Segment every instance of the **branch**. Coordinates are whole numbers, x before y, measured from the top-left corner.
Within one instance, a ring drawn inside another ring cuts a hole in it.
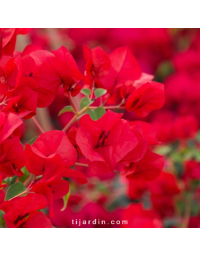
[[[33,115],[32,119],[42,134],[43,132],[44,134],[44,131],[38,122]]]
[[[78,162],[74,164],[77,166],[89,167],[88,164],[78,163]]]
[[[77,121],[79,117],[83,114],[89,109],[91,108],[88,106],[84,107],[83,109],[76,113],[76,114],[69,122],[62,130],[62,131],[66,132],[71,125],[76,121]]]
[[[69,93],[70,97],[70,100],[73,108],[76,113],[78,112],[77,106],[76,105],[71,95],[71,93]]]

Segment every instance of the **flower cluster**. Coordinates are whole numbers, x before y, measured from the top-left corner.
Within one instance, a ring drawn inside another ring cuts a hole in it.
[[[123,113],[123,118],[130,121],[139,120],[150,122],[157,131],[158,141],[163,142],[154,146],[154,152],[165,156],[165,166],[159,177],[152,182],[142,180],[124,179],[119,166],[115,169],[120,173],[112,172],[103,175],[95,174],[90,166],[86,167],[88,163],[84,156],[79,155],[79,161],[83,166],[76,165],[76,169],[85,174],[90,182],[82,187],[75,183],[70,186],[70,193],[66,210],[63,210],[63,200],[57,198],[54,202],[55,218],[50,219],[55,227],[155,227],[200,227],[200,210],[199,205],[200,201],[199,166],[199,116],[199,104],[200,100],[199,91],[199,41],[200,29],[136,29],[132,28],[122,29],[70,29],[32,29],[29,37],[34,44],[40,45],[50,50],[56,46],[60,46],[61,42],[68,47],[78,63],[79,68],[83,71],[85,67],[82,51],[83,43],[93,48],[99,45],[108,52],[112,52],[115,48],[127,45],[136,58],[143,72],[155,74],[154,80],[165,84],[166,96],[166,104],[160,109],[152,112],[146,117],[136,115],[134,111],[127,111],[127,105],[119,107],[122,98],[126,97],[126,91],[121,95],[121,91],[114,87],[116,93],[108,99],[104,108],[108,107],[118,113]],[[65,113],[57,117],[57,113],[67,104],[62,91],[59,90],[55,100],[49,108],[51,114],[57,121],[56,125],[63,128],[73,116],[72,112]],[[75,122],[70,132],[71,142],[76,145],[72,135],[80,126]],[[154,78],[150,75],[144,74],[148,79],[143,82],[149,82]],[[96,100],[91,106],[98,106],[100,101]],[[89,82],[84,87],[90,89]],[[99,82],[103,83],[101,78],[96,78]],[[106,225],[101,223],[101,220],[105,220]],[[128,223],[121,223],[125,219]],[[84,223],[78,220],[87,220]],[[115,224],[111,224],[112,219]]]
[[[128,47],[118,47],[108,55],[100,46],[91,49],[83,44],[83,53],[86,64],[84,74],[80,71],[76,61],[66,47],[62,46],[58,49],[53,51],[44,50],[39,46],[30,44],[21,52],[15,51],[16,35],[29,33],[29,29],[0,29],[0,160],[0,226],[13,228],[52,227],[51,220],[45,215],[47,207],[49,217],[53,220],[55,216],[55,201],[64,198],[62,211],[65,209],[69,194],[69,183],[87,184],[88,180],[80,167],[87,168],[96,176],[109,175],[119,171],[124,178],[133,182],[152,181],[159,176],[164,165],[164,158],[152,150],[157,143],[155,127],[143,121],[130,121],[123,118],[123,111],[133,112],[139,117],[144,117],[154,110],[161,108],[164,103],[164,85],[153,80],[153,76],[143,72],[136,59]],[[55,128],[45,132],[35,117],[39,110],[49,107],[55,100],[60,92],[70,104],[59,110],[59,115],[69,112],[72,117],[61,130]],[[23,134],[22,125],[30,119],[34,121],[42,134],[28,142],[25,140],[22,144]],[[152,215],[149,211],[147,218]],[[142,210],[138,208],[138,212]]]

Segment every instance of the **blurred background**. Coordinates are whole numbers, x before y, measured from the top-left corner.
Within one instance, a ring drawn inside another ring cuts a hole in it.
[[[108,53],[120,46],[128,46],[137,59],[143,71],[154,76],[154,80],[165,84],[166,101],[163,108],[153,112],[146,118],[139,119],[151,123],[157,130],[158,140],[160,144],[155,147],[154,151],[165,156],[165,167],[158,179],[153,182],[129,182],[116,172],[106,176],[98,177],[91,173],[90,169],[83,166],[78,167],[80,171],[84,173],[89,181],[86,185],[77,185],[74,181],[70,183],[70,191],[65,199],[67,206],[63,211],[63,199],[55,200],[54,205],[56,216],[52,220],[54,227],[98,227],[102,228],[129,227],[200,227],[200,135],[199,131],[200,123],[200,29],[172,29],[166,28],[156,29],[152,28],[144,29],[109,28],[93,29],[70,28],[62,29],[38,29],[33,29],[26,35],[18,35],[16,50],[21,51],[29,44],[39,45],[41,49],[54,50],[63,45],[70,51],[77,62],[80,70],[84,72],[85,63],[82,48],[84,44],[92,48],[100,45]],[[36,117],[45,131],[53,129],[62,129],[71,118],[73,114],[68,112],[58,117],[59,110],[70,103],[61,90],[52,104],[46,109],[39,109]],[[27,142],[39,134],[31,120],[25,121],[23,142]],[[134,113],[124,111],[124,118],[130,120],[138,120]],[[98,220],[86,225],[79,224],[79,220]],[[124,225],[121,220],[127,220],[128,224]],[[97,221],[105,220],[106,224],[102,224]],[[80,158],[78,162],[84,163],[84,159]],[[72,224],[72,220],[77,220],[77,224]],[[110,224],[113,219],[115,224]]]

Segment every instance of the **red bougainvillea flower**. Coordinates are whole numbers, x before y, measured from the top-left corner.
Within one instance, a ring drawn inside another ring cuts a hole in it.
[[[91,50],[90,48],[84,45],[83,48],[84,57],[86,61],[85,75],[91,80],[91,86],[94,79],[95,80],[102,77],[105,77],[108,73],[111,67],[111,62],[109,56],[103,51],[101,47],[96,47]]]
[[[169,111],[162,111],[154,117],[154,119],[153,124],[157,131],[157,136],[160,142],[172,142],[176,140],[185,140],[190,138],[194,138],[198,130],[198,120],[194,115],[178,116],[174,116],[174,113]]]
[[[122,162],[137,162],[143,158],[148,148],[148,146],[152,145],[157,144],[156,137],[156,132],[154,128],[154,127],[147,123],[140,121],[132,121],[134,122],[129,122],[129,126],[134,135],[137,137],[138,142],[137,146],[124,157],[121,161]]]
[[[147,189],[147,185],[146,182],[140,181],[129,181],[128,185],[128,189],[127,193],[130,199],[135,200],[140,199],[144,193]]]
[[[200,178],[200,163],[194,160],[187,160],[189,161],[185,161],[185,171],[183,176],[184,180],[197,179],[199,180]]]
[[[37,107],[41,107],[40,108],[48,106],[53,100],[55,96],[53,92],[51,90],[41,87],[37,81],[34,78],[30,77],[24,77],[20,79],[19,82],[13,90],[9,91],[8,91],[4,94],[10,98],[14,96],[12,95],[20,95],[20,93],[24,90],[28,89],[31,90],[30,93],[32,95],[30,95],[34,100],[34,106],[36,101],[36,103]]]
[[[16,175],[18,176],[22,176],[23,174],[21,171],[21,169],[24,165],[24,151],[23,147],[20,142],[18,137],[13,137],[15,138],[11,138],[4,141],[0,144],[0,172],[9,177]]]
[[[8,228],[52,228],[52,225],[50,221],[42,212],[38,212],[38,210],[45,208],[47,206],[47,202],[44,196],[43,195],[33,194],[28,194],[28,195],[24,197],[20,197],[13,199],[12,200],[3,202],[0,206],[0,209],[5,212],[4,219]]]
[[[137,139],[130,129],[127,122],[124,120],[120,120],[122,115],[115,113],[111,111],[107,111],[105,115],[96,121],[92,120],[89,115],[83,116],[80,120],[80,127],[77,132],[76,141],[83,155],[89,160],[89,164],[93,171],[94,172],[100,174],[104,174],[114,170],[114,166],[129,152],[136,146],[138,142]]]
[[[123,166],[124,170],[122,173],[124,175],[129,179],[134,181],[149,181],[153,180],[159,176],[160,172],[164,165],[164,161],[163,157],[152,152],[148,149],[150,145],[157,144],[156,139],[156,135],[155,130],[150,124],[140,121],[132,121],[134,122],[129,122],[129,126],[131,130],[136,137],[138,141],[137,146],[121,159],[120,164]]]
[[[37,76],[39,69],[44,62],[49,64],[51,67],[51,62],[56,59],[54,55],[48,51],[38,50],[38,47],[32,46],[30,45],[25,49],[23,53],[15,58],[8,59],[8,57],[3,57],[0,63],[0,71],[1,83],[3,83],[3,87],[2,92],[5,93],[5,90],[17,90],[18,95],[20,90],[24,89],[22,87],[27,87],[32,90],[38,94],[38,98],[37,107],[46,107],[52,102],[55,97],[57,90],[57,84],[56,88],[50,84],[51,80],[50,79],[48,84],[38,83]],[[6,92],[8,97],[12,97],[13,91]],[[56,76],[60,82],[60,76],[56,72]],[[51,77],[54,83],[56,80]]]
[[[140,161],[136,162],[128,162],[120,163],[123,165],[124,163],[124,170],[126,170],[122,173],[127,177],[127,179],[138,181],[136,180],[145,181],[150,181],[154,180],[159,176],[164,165],[164,157],[153,152],[148,149],[145,154],[143,158]]]
[[[1,112],[0,113],[0,143],[6,139],[14,133],[19,126],[23,123],[21,119],[16,116],[17,115],[10,113],[7,117],[5,113]]]
[[[125,83],[127,85],[131,84],[136,80],[137,80],[141,77],[142,73],[141,69],[137,61],[129,49],[130,48],[124,47],[119,47],[110,53],[109,55],[111,62],[111,68],[109,72],[106,76],[99,80],[99,82],[103,88],[107,89],[109,91],[114,89],[119,86],[121,86]]]
[[[26,55],[30,54],[36,51],[42,50],[42,47],[38,45],[30,44],[26,46],[21,54],[21,58],[22,57]]]
[[[64,132],[58,131],[51,131],[41,134],[31,147],[28,143],[26,146],[25,152],[26,160],[26,166],[29,171],[35,175],[43,175],[43,177],[33,186],[32,190],[37,193],[45,195],[49,203],[50,208],[50,212],[51,218],[54,214],[53,209],[52,210],[53,199],[57,199],[63,197],[68,193],[69,189],[69,185],[68,181],[61,179],[64,177],[76,178],[79,182],[83,184],[87,183],[87,180],[83,174],[77,171],[67,168],[75,164],[77,158],[77,154],[75,149]]]
[[[52,219],[53,215],[54,216],[53,201],[54,199],[58,199],[63,197],[68,193],[69,189],[69,182],[65,180],[62,180],[61,176],[59,177],[52,179],[54,180],[46,181],[41,181],[41,180],[33,186],[31,190],[38,194],[41,194],[45,196],[48,202],[49,206],[49,213]]]
[[[142,73],[141,77],[133,83],[129,84],[125,83],[118,89],[121,89],[116,92],[119,93],[120,93],[121,98],[125,100],[129,97],[130,93],[131,95],[132,93],[136,89],[140,87],[144,84],[148,82],[153,81],[151,80],[155,77],[154,76],[144,73]]]
[[[77,96],[76,95],[80,90],[80,86],[75,84],[79,83],[82,78],[82,75],[78,69],[77,65],[75,61],[72,56],[66,48],[62,46],[62,47],[57,50],[53,51],[53,53],[51,57],[44,60],[40,64],[40,66],[37,73],[36,78],[41,87],[51,90],[56,96],[59,86],[63,85],[64,89],[64,91],[68,97],[69,92],[71,92],[73,96]],[[38,52],[45,52],[43,51],[38,51],[31,54],[35,61],[36,59],[36,54],[38,54]]]
[[[131,204],[126,210],[125,208],[122,218],[123,220],[127,220],[128,222],[128,224],[122,224],[122,227],[125,228],[161,228],[163,227],[161,221],[157,215],[153,210],[143,208],[142,204]]]
[[[45,107],[49,105],[54,99],[57,92],[57,89],[59,86],[56,81],[59,80],[60,82],[60,77],[53,67],[54,76],[52,74],[49,70],[49,80],[42,81],[44,80],[39,81],[38,76],[39,71],[41,66],[45,63],[52,68],[52,63],[56,60],[55,56],[51,53],[47,51],[41,50],[34,50],[31,45],[28,50],[23,54],[22,52],[22,57],[19,57],[17,61],[17,67],[16,90],[23,87],[27,87],[29,88],[38,94],[38,98],[37,107]]]
[[[42,134],[41,134],[33,144],[32,146],[28,144],[27,143],[25,151],[27,155],[27,160],[26,165],[29,171],[34,174],[37,175],[41,175],[41,171],[37,171],[38,174],[34,173],[39,169],[34,167],[36,167],[36,165],[40,166],[40,162],[44,162],[48,159],[52,158],[57,155],[61,158],[64,165],[64,167],[69,167],[74,165],[76,161],[77,157],[77,153],[76,150],[71,143],[68,138],[65,132],[55,130],[53,131],[46,132]],[[37,161],[35,160],[38,159]]]
[[[60,155],[58,154],[53,154],[48,157],[46,157],[41,153],[29,145],[26,145],[25,152],[25,164],[29,172],[37,176],[39,175],[43,175],[42,180],[44,182],[49,182],[53,180],[61,174],[65,167],[64,166],[63,161]]]
[[[154,76],[150,74],[144,73],[144,72],[142,73],[140,78],[134,82],[134,87],[137,88],[141,87],[142,85],[148,82],[151,82],[153,80]]]
[[[77,171],[73,170],[67,167],[73,166],[75,163],[77,158],[77,154],[76,150],[68,138],[65,132],[55,130],[53,131],[46,132],[39,136],[37,140],[31,145],[27,144],[25,149],[26,161],[26,166],[28,170],[32,173],[36,175],[43,175],[42,180],[41,178],[41,183],[53,180],[60,175],[63,177],[73,177],[77,179],[81,183],[85,184],[87,181],[84,175]]]
[[[188,116],[180,117],[178,118],[174,124],[175,124],[175,133],[178,139],[181,139],[194,138],[198,130],[199,125],[198,124],[198,120],[194,117],[196,116],[190,115],[186,115]]]
[[[12,93],[12,96],[7,104],[2,110],[3,112],[10,113],[15,113],[18,117],[28,119],[32,117],[36,114],[37,100],[38,96],[36,92],[33,91],[27,87],[22,87],[24,88],[19,88]]]
[[[134,134],[138,141],[138,143],[135,148],[134,148],[127,154],[122,158],[121,162],[125,162],[129,164],[131,162],[137,162],[143,158],[147,150],[148,145],[148,141],[146,140],[145,139],[140,125],[138,124],[133,124],[135,122],[132,122],[131,126],[129,122],[129,127],[131,130],[133,134]]]
[[[35,184],[32,188],[32,191],[39,194],[42,194],[47,198],[49,205],[51,219],[54,215],[53,202],[54,199],[58,199],[63,197],[68,193],[69,189],[69,182],[61,178],[65,177],[78,179],[77,180],[79,183],[84,184],[88,182],[84,175],[81,172],[73,170],[69,168],[64,169],[64,165],[60,170],[60,175],[58,171],[59,166],[58,165],[58,161],[56,161],[54,166],[51,164],[47,165],[51,168],[49,170],[45,169],[46,165],[43,166],[44,170],[44,174],[41,180]],[[50,162],[50,160],[48,160],[44,163]]]
[[[5,92],[10,89],[13,89],[16,84],[17,68],[17,66],[14,61],[15,59],[8,56],[2,56],[2,58],[0,61],[0,100],[2,103],[5,97]]]
[[[70,96],[69,95],[70,92],[73,97],[75,96],[79,93],[82,87],[80,84],[76,84],[78,83],[82,80],[83,76],[79,70],[77,65],[73,57],[69,52],[63,45],[62,47],[61,47],[57,50],[53,51],[53,53],[59,61],[60,62],[56,62],[56,69],[60,76],[62,80],[63,84],[64,92],[66,96]]]
[[[0,60],[3,54],[4,55],[12,55],[15,48],[16,38],[17,35],[20,34],[24,34],[28,33],[30,29],[14,28],[0,28]]]
[[[175,177],[172,173],[168,173],[163,171],[158,178],[153,182],[148,184],[151,194],[151,199],[153,206],[154,209],[158,212],[161,217],[168,216],[172,216],[174,213],[174,196],[180,193],[180,189],[178,185],[177,181]]]
[[[133,91],[131,95],[128,98],[125,105],[127,110],[129,111],[133,111],[139,116],[143,117],[148,115],[153,110],[161,108],[164,104],[165,97],[164,92],[164,85],[160,83],[154,82],[149,82],[144,84],[140,87]]]
[[[148,145],[154,145],[158,144],[157,139],[157,132],[155,127],[150,124],[146,122],[140,121],[132,121],[134,122],[129,122],[129,126],[134,130],[134,127],[136,127],[140,126],[140,128],[142,131],[142,132],[144,139],[148,141]]]

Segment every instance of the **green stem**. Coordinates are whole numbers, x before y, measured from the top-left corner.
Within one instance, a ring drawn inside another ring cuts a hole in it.
[[[78,118],[87,111],[87,110],[91,107],[87,106],[85,107],[78,112],[76,114],[69,122],[62,130],[62,131],[66,132],[71,125],[76,121],[77,121]]]

